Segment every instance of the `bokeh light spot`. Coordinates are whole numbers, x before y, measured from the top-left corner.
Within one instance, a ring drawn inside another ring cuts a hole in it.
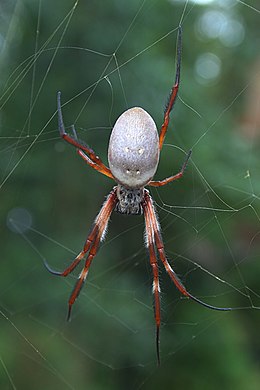
[[[200,82],[205,83],[211,83],[211,82],[216,80],[219,76],[221,71],[221,61],[219,57],[212,53],[205,53],[201,55],[200,55],[196,61],[195,66],[195,71],[197,76],[199,76]]]
[[[32,216],[30,212],[27,209],[23,208],[12,208],[8,213],[6,222],[9,229],[14,232],[20,234],[25,232],[31,228],[32,224]]]

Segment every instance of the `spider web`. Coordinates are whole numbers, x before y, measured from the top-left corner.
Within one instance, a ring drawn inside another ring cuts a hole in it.
[[[89,4],[71,0],[52,2],[40,1],[11,1],[1,6],[1,142],[1,200],[4,225],[2,232],[1,306],[2,332],[0,352],[1,389],[46,389],[157,388],[162,385],[200,388],[212,381],[212,388],[223,388],[257,389],[259,381],[259,253],[260,221],[259,146],[260,112],[259,55],[257,37],[260,11],[256,1],[133,1],[123,7],[119,0]],[[113,123],[125,109],[137,105],[146,109],[160,126],[165,102],[174,77],[175,44],[179,23],[183,26],[182,77],[179,98],[174,108],[156,179],[164,178],[178,171],[188,150],[192,148],[192,157],[183,179],[162,188],[151,190],[158,212],[168,259],[191,293],[209,304],[217,306],[241,308],[229,313],[212,312],[181,297],[161,268],[162,310],[161,346],[162,366],[157,371],[149,259],[143,244],[143,218],[112,215],[108,233],[91,268],[87,282],[73,308],[72,322],[66,323],[67,301],[78,272],[65,279],[49,275],[43,266],[45,258],[53,268],[64,269],[79,251],[104,198],[114,183],[88,168],[76,155],[74,150],[59,139],[57,128],[56,93],[61,89],[65,125],[75,124],[79,137],[84,140],[106,161],[107,145]]]

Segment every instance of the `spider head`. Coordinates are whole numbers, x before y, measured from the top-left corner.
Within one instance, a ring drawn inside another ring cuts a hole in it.
[[[116,207],[116,211],[123,214],[132,214],[134,215],[139,214],[139,215],[143,213],[142,200],[143,200],[144,190],[143,188],[137,189],[132,189],[126,188],[119,184],[116,188],[117,188],[117,194],[118,202]]]

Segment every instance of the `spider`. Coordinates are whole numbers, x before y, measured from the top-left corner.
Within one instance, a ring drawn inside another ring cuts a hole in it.
[[[77,267],[83,258],[87,258],[68,301],[68,321],[70,318],[71,310],[87,277],[91,263],[97,253],[99,245],[104,239],[109,219],[113,210],[123,214],[144,214],[145,226],[145,239],[148,250],[153,277],[154,313],[156,328],[156,350],[158,366],[160,362],[160,326],[161,322],[160,303],[159,271],[157,259],[158,256],[169,276],[181,294],[208,308],[216,310],[232,310],[232,308],[223,308],[210,305],[193,296],[185,287],[176,274],[167,260],[158,220],[152,198],[145,186],[160,187],[181,178],[187,166],[192,151],[189,151],[180,171],[176,174],[159,181],[152,180],[156,172],[160,154],[168,128],[170,113],[176,100],[180,81],[182,38],[182,31],[180,26],[178,30],[175,80],[165,109],[163,123],[159,135],[154,120],[144,109],[137,107],[131,108],[124,112],[117,120],[112,130],[109,142],[108,153],[109,169],[88,145],[78,139],[74,126],[72,126],[73,137],[65,131],[61,107],[61,92],[57,96],[58,124],[60,135],[63,139],[75,147],[78,153],[89,166],[106,176],[114,180],[117,184],[108,195],[95,220],[93,227],[86,240],[82,250],[67,268],[63,272],[55,271],[45,262],[48,271],[55,275],[66,277]]]

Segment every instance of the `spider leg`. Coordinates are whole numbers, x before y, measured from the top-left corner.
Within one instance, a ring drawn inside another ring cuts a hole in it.
[[[79,149],[86,152],[90,160],[94,163],[95,163],[96,168],[95,169],[109,177],[113,178],[113,177],[110,170],[102,161],[90,147],[82,141],[78,139],[74,125],[72,128],[73,134],[73,136],[71,136],[67,133],[66,133],[64,124],[63,119],[61,107],[61,92],[58,92],[57,97],[58,120],[58,124],[60,135],[64,140]],[[94,167],[93,165],[89,164],[90,166]]]
[[[70,319],[72,307],[75,301],[79,295],[82,288],[87,277],[90,266],[98,250],[98,247],[102,237],[103,232],[99,231],[91,247],[83,268],[73,289],[68,302],[68,311],[67,320],[69,320]]]
[[[163,186],[169,183],[182,177],[187,166],[189,159],[191,156],[192,151],[190,149],[181,169],[178,173],[174,175],[159,181],[151,181],[147,184],[150,186],[159,187],[159,186]]]
[[[160,364],[160,351],[159,347],[160,343],[160,326],[161,322],[160,305],[160,293],[159,276],[159,272],[157,259],[154,244],[154,239],[153,230],[150,218],[149,211],[144,203],[143,205],[145,222],[146,244],[148,248],[149,252],[150,263],[152,268],[153,276],[153,283],[154,305],[154,313],[156,325],[156,347],[158,367]]]
[[[183,295],[204,306],[211,309],[221,311],[230,311],[235,310],[235,308],[221,307],[217,307],[206,303],[189,293],[172,268],[167,260],[164,248],[164,245],[161,237],[159,223],[157,219],[155,209],[151,198],[148,192],[149,191],[145,191],[145,197],[146,207],[148,211],[152,225],[153,232],[155,239],[155,245],[159,255],[159,257],[162,262],[164,266],[166,271],[177,288]]]
[[[44,263],[45,266],[49,272],[55,275],[62,276],[66,277],[73,271],[84,257],[88,254],[84,267],[81,272],[73,290],[69,300],[69,304],[68,319],[70,318],[71,308],[79,294],[82,287],[87,276],[90,265],[96,254],[97,253],[99,244],[105,237],[106,230],[110,216],[115,206],[118,201],[116,193],[116,188],[115,186],[108,196],[95,220],[93,228],[86,240],[82,251],[78,255],[72,263],[62,272],[56,271],[51,268],[45,260]]]
[[[98,225],[94,223],[94,226],[92,230],[88,236],[85,242],[83,249],[77,256],[69,266],[63,271],[57,271],[52,269],[49,265],[46,260],[44,260],[44,264],[48,271],[54,275],[66,277],[67,276],[73,271],[84,257],[90,248],[97,234],[98,229]]]
[[[104,168],[98,165],[91,160],[81,149],[77,149],[77,153],[82,157],[84,161],[94,169],[98,171],[106,176],[111,178],[114,179],[114,178],[110,170],[108,169],[105,170]]]
[[[164,121],[162,125],[159,137],[159,143],[160,149],[161,151],[163,145],[166,133],[168,128],[170,116],[170,113],[177,97],[179,87],[180,77],[181,60],[182,42],[182,31],[181,26],[179,26],[178,31],[177,46],[177,50],[176,69],[175,82],[171,90],[169,98],[165,109],[164,116]]]

